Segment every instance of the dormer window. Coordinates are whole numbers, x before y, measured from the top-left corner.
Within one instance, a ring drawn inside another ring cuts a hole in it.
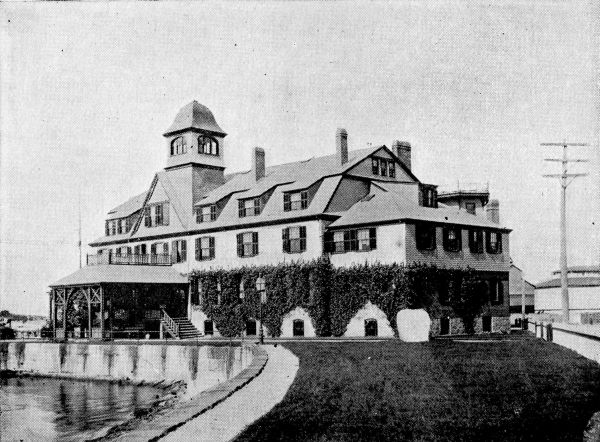
[[[308,205],[308,191],[302,191],[300,192],[288,193],[284,193],[284,211],[288,211],[301,210],[306,209]]]
[[[209,205],[196,208],[196,222],[199,223],[215,221],[217,217],[216,209],[216,205]]]
[[[434,186],[421,186],[421,198],[422,206],[425,207],[437,208],[437,192]]]
[[[171,156],[183,154],[187,153],[187,145],[186,141],[184,137],[181,136],[176,138],[171,142]]]
[[[396,175],[395,170],[395,162],[392,160],[383,158],[373,157],[372,160],[372,173],[379,176],[395,178]]]
[[[165,226],[169,224],[169,203],[160,203],[158,204],[153,204],[145,207],[144,212],[144,223],[145,227]]]
[[[260,196],[256,198],[251,198],[247,199],[239,200],[239,217],[255,216],[259,215],[262,211],[263,205]]]
[[[198,153],[201,154],[211,155],[218,156],[219,154],[219,145],[217,140],[211,137],[205,136],[200,136],[198,139]]]

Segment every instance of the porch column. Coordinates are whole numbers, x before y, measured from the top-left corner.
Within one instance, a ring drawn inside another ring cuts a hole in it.
[[[187,317],[191,322],[192,316],[192,304],[191,300],[192,294],[192,284],[190,281],[188,285],[187,302]]]
[[[52,289],[51,292],[50,309],[51,307],[51,321],[53,334],[53,338],[57,337],[56,336],[56,319],[57,315],[56,294],[56,289]]]
[[[87,287],[86,292],[87,299],[88,303],[88,339],[91,340],[92,338],[92,292],[91,287]]]
[[[101,285],[99,289],[100,293],[100,331],[101,339],[104,339],[104,293],[103,288]]]
[[[64,293],[63,302],[63,329],[64,339],[66,342],[67,338],[67,309],[69,294],[69,289],[65,289]]]

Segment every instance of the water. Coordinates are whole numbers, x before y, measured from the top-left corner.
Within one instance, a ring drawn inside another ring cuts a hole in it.
[[[9,378],[0,380],[0,442],[17,440],[70,441],[80,441],[102,436],[112,426],[124,422],[133,417],[134,412],[145,409],[162,396],[162,390],[147,386],[120,385],[115,383],[39,378]]]

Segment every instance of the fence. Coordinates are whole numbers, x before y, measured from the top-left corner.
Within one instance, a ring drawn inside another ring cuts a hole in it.
[[[600,363],[600,326],[557,323],[549,323],[530,321],[529,323],[528,330],[534,333],[536,337],[555,343],[570,349],[587,358]]]

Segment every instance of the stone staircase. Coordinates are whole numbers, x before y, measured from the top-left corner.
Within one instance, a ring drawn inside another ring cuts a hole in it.
[[[202,337],[203,335],[191,322],[190,320],[185,317],[178,318],[172,318],[175,323],[177,324],[178,328],[178,339],[195,339],[198,337]]]

